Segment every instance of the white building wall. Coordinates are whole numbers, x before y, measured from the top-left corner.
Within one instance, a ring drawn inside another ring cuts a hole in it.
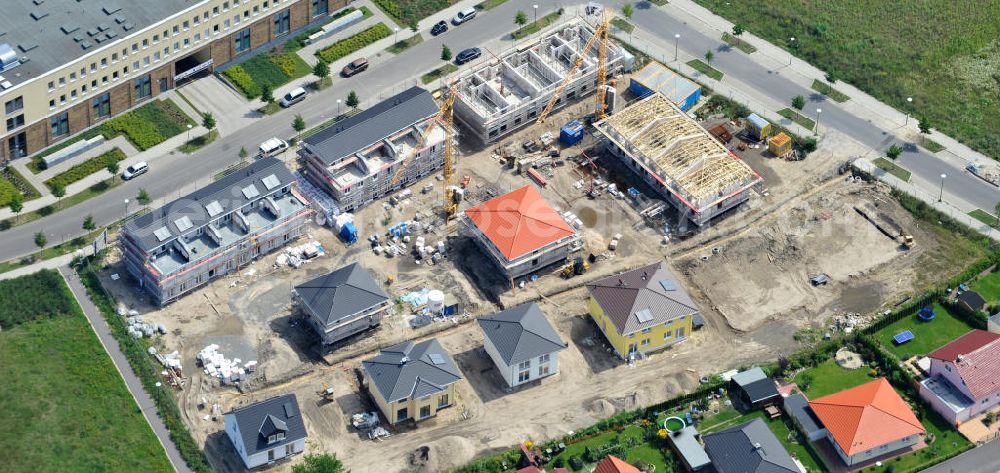
[[[931,405],[931,407],[947,421],[953,425],[959,422],[966,422],[969,418],[969,409],[964,409],[958,412],[954,411],[934,393],[922,384],[919,384],[919,393],[921,398]]]
[[[277,461],[303,452],[305,445],[305,437],[289,444],[280,445],[272,449],[274,452],[274,460],[269,460],[268,450],[260,452],[251,456],[246,464],[247,468],[253,468],[267,464],[271,461]],[[291,454],[287,454],[287,445],[292,445],[292,450]]]
[[[558,352],[553,352],[549,354],[549,361],[544,364],[540,362],[540,357],[532,358],[529,362],[528,369],[531,377],[524,381],[519,381],[519,374],[522,370],[519,367],[519,362],[512,365],[507,365],[497,351],[490,339],[486,338],[484,342],[484,348],[498,369],[508,386],[514,387],[534,381],[538,379],[554,375],[558,372]],[[548,365],[548,374],[544,376],[539,375],[541,367]]]
[[[930,376],[940,375],[950,383],[954,387],[970,399],[975,399],[971,392],[960,377],[956,368],[953,362],[948,362],[932,358],[931,365]]]
[[[246,455],[246,450],[243,444],[241,433],[233,415],[227,415],[224,417],[225,429],[227,434],[244,464],[245,465],[249,465]]]
[[[878,447],[849,456],[843,451],[833,438],[827,431],[827,437],[845,464],[850,466],[867,461],[880,456],[886,455],[906,447],[916,444],[920,438],[919,434],[914,435],[897,440]]]

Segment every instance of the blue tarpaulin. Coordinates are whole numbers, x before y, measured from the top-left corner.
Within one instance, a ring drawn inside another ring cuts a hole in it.
[[[342,226],[340,233],[340,237],[345,241],[349,243],[354,243],[357,241],[358,235],[357,229],[353,223],[347,223]]]

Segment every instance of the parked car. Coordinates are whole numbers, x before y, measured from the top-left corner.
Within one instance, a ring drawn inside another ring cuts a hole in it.
[[[259,147],[258,156],[262,158],[274,156],[283,152],[289,148],[289,146],[287,142],[278,138],[272,138],[263,142]]]
[[[472,19],[476,16],[476,12],[475,8],[467,8],[457,13],[455,17],[452,19],[452,23],[457,26]]]
[[[443,20],[438,22],[432,27],[430,32],[432,36],[436,36],[445,32],[448,30],[448,25],[446,21]]]
[[[455,60],[456,64],[461,65],[465,63],[475,59],[481,56],[481,52],[480,48],[475,47],[464,50],[458,53]]]
[[[294,104],[300,102],[304,100],[306,96],[306,91],[303,87],[298,87],[284,95],[280,101],[280,105],[285,108],[289,107]]]
[[[364,58],[359,58],[346,65],[342,70],[341,75],[346,78],[346,77],[350,77],[367,69],[369,65],[368,59]]]
[[[128,166],[123,172],[121,177],[125,180],[129,180],[147,172],[149,168],[147,163],[145,161],[141,161]]]

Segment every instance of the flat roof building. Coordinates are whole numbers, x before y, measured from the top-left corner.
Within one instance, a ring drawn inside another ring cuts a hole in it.
[[[517,129],[534,122],[550,100],[578,57],[583,56],[583,62],[557,102],[556,108],[595,91],[598,66],[598,51],[596,45],[589,51],[582,51],[594,33],[594,29],[583,20],[574,19],[534,41],[523,43],[514,49],[489,58],[480,64],[460,74],[455,82],[459,94],[454,105],[456,118],[484,143],[494,142]],[[610,76],[630,69],[635,61],[632,55],[610,40],[607,50],[607,71]]]
[[[763,180],[759,174],[730,151],[669,99],[659,93],[654,93],[595,124],[596,128],[608,141],[608,149],[680,211],[682,215],[698,226],[702,226],[713,218],[748,200],[751,187]]]
[[[305,159],[309,178],[333,197],[342,211],[354,211],[389,193],[409,185],[443,166],[445,129],[433,120],[440,109],[429,92],[419,87],[413,87],[305,139],[300,152]],[[396,183],[391,180],[406,158],[420,143],[420,139],[428,126],[434,127]]]
[[[294,178],[282,162],[274,158],[265,158],[172,202],[129,221],[124,225],[119,241],[126,269],[152,297],[155,304],[164,305],[199,287],[240,267],[300,236],[301,229],[312,211],[307,207],[307,200],[294,190]]]
[[[139,2],[132,0],[49,0],[45,1],[5,1],[0,19],[0,97],[7,126],[0,138],[0,163],[32,154],[128,110],[198,74],[213,71],[291,36],[296,31],[328,17],[330,13],[346,6],[350,0],[163,0]]]

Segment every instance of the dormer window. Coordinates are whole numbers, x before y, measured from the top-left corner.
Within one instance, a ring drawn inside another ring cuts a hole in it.
[[[268,438],[268,442],[269,444],[284,440],[285,436],[286,435],[282,432],[278,432],[278,433],[270,435]]]

